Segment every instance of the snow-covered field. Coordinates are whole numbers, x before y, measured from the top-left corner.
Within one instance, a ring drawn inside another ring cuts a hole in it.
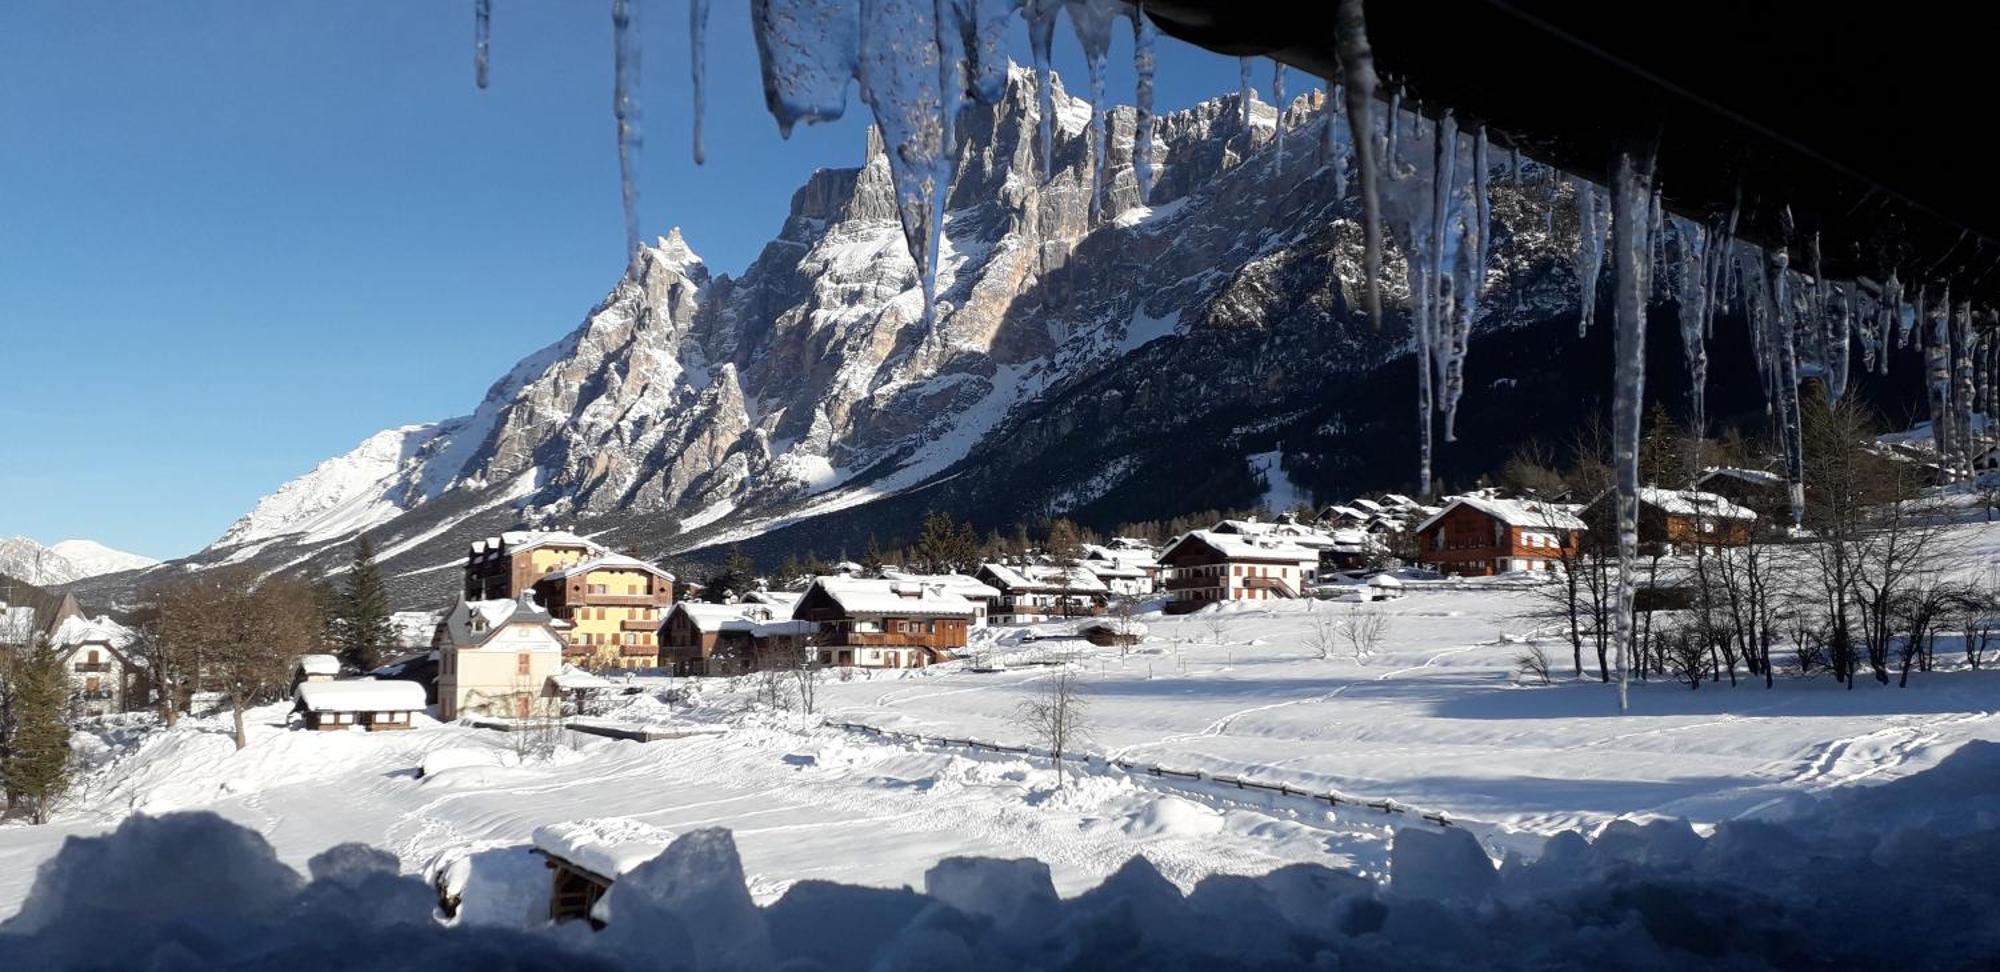
[[[424,875],[440,857],[469,856],[474,864],[468,920],[520,925],[541,900],[476,888],[483,881],[543,886],[545,873],[527,851],[536,827],[579,818],[628,817],[673,834],[716,825],[734,830],[755,900],[768,903],[805,878],[890,887],[914,884],[943,856],[1037,857],[1049,863],[1059,891],[1080,894],[1141,853],[1183,889],[1215,873],[1261,873],[1297,861],[1383,872],[1392,828],[1422,824],[1418,811],[1442,812],[1479,838],[1493,856],[1539,853],[1546,834],[1629,816],[1686,817],[1701,829],[1728,819],[1785,814],[1793,796],[1884,782],[1931,766],[1968,739],[2000,739],[2000,674],[1951,670],[1917,677],[1910,689],[1782,677],[1776,688],[1634,684],[1630,714],[1615,712],[1615,691],[1590,679],[1524,686],[1512,672],[1533,599],[1517,587],[1493,583],[1413,585],[1409,597],[1366,607],[1391,619],[1379,651],[1319,658],[1308,642],[1313,617],[1350,610],[1349,605],[1300,602],[1228,605],[1221,616],[1146,617],[1146,640],[1124,651],[1058,638],[1021,643],[1022,629],[1001,629],[975,672],[969,663],[823,683],[820,714],[835,721],[1014,745],[1031,743],[1014,710],[1053,670],[1033,662],[1067,658],[1086,676],[1091,752],[1133,762],[1399,803],[1414,809],[1402,815],[1094,764],[1062,791],[1044,760],[879,739],[762,708],[753,679],[689,681],[641,680],[605,719],[726,730],[644,743],[575,735],[551,757],[517,757],[512,736],[453,724],[376,735],[285,731],[282,705],[256,712],[249,749],[235,752],[224,717],[186,720],[173,731],[109,730],[79,788],[53,825],[0,827],[0,918],[19,910],[36,872],[69,835],[102,833],[134,813],[207,808],[261,833],[293,867],[336,843],[359,840],[394,852],[405,871]]]

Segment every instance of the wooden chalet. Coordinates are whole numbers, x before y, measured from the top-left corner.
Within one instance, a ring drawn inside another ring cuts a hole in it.
[[[676,675],[709,676],[740,675],[763,668],[770,659],[789,657],[818,630],[815,624],[790,619],[775,605],[760,603],[716,604],[684,601],[673,605],[661,629],[661,663]]]
[[[1567,506],[1536,501],[1463,496],[1452,498],[1443,509],[1417,525],[1417,561],[1441,573],[1462,576],[1486,576],[1514,572],[1535,572],[1559,568],[1565,554],[1576,552],[1585,523]]]
[[[1299,597],[1316,581],[1319,562],[1318,551],[1276,537],[1202,531],[1187,532],[1171,542],[1158,558],[1171,599],[1166,608],[1168,613],[1188,613],[1215,602]]]
[[[848,667],[916,668],[952,657],[963,650],[975,611],[971,602],[936,585],[914,582],[831,576],[818,577],[797,604],[792,619],[813,623],[819,664]]]
[[[1750,509],[1771,523],[1787,518],[1790,508],[1790,492],[1788,483],[1782,475],[1764,470],[1732,467],[1707,469],[1692,485],[1694,490],[1722,497],[1732,503]]]
[[[1756,511],[1717,494],[1695,490],[1673,490],[1643,486],[1638,493],[1638,540],[1643,546],[1667,551],[1699,545],[1716,546],[1744,546],[1751,542],[1758,518]],[[1580,515],[1591,529],[1602,531],[1606,537],[1616,536],[1616,491],[1607,491],[1586,507]]]
[[[1000,593],[990,609],[990,617],[996,623],[1028,624],[1050,619],[1100,614],[1112,593],[1092,570],[1079,566],[987,563],[982,565],[976,575],[979,581]]]

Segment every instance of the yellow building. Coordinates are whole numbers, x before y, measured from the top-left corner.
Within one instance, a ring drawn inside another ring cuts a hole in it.
[[[434,646],[439,656],[438,683],[439,718],[446,720],[475,715],[508,718],[526,718],[557,714],[560,694],[550,679],[562,669],[565,624],[537,605],[531,593],[524,592],[519,599],[459,600],[440,626]]]
[[[569,623],[565,655],[572,663],[595,669],[645,669],[659,666],[659,628],[673,601],[674,575],[642,560],[618,554],[606,553],[550,572],[536,582],[534,590],[553,616]]]

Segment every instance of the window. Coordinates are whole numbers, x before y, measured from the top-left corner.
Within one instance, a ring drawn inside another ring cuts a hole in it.
[[[641,593],[639,586],[635,584],[628,585],[628,594],[633,595],[637,595]]]
[[[517,653],[517,663],[516,674],[520,676],[526,676],[530,674],[531,670],[532,656],[527,652]]]

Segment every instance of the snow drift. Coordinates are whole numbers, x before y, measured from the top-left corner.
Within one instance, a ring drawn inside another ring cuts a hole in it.
[[[1705,838],[1680,821],[1616,822],[1589,839],[1573,831],[1555,835],[1533,862],[1511,857],[1496,869],[1470,832],[1400,831],[1387,885],[1317,865],[1292,865],[1258,877],[1216,875],[1184,894],[1139,856],[1091,891],[1062,901],[1041,862],[948,858],[928,872],[923,893],[803,881],[767,908],[751,901],[732,837],[724,830],[691,831],[627,873],[599,906],[609,928],[594,935],[578,923],[524,933],[482,925],[474,933],[439,915],[431,883],[397,872],[391,855],[355,844],[339,845],[311,860],[309,881],[281,864],[261,836],[205,812],[131,818],[105,837],[73,838],[41,868],[23,911],[0,927],[0,968],[285,967],[405,968],[429,958],[454,966],[613,968],[629,963],[676,968],[1109,968],[1317,967],[1544,968],[1974,967],[2000,953],[2000,927],[1982,919],[2000,902],[1989,876],[2000,866],[2000,744],[1970,742],[1931,770],[1877,787],[1779,806],[1773,820],[1729,820]],[[509,868],[516,883],[534,872]]]

